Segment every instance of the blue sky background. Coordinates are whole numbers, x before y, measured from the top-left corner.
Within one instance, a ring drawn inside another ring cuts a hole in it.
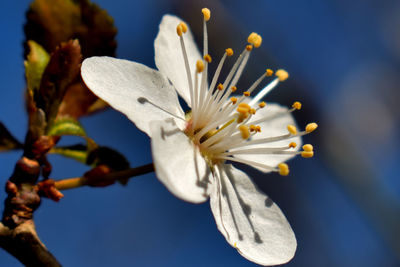
[[[267,67],[284,67],[291,75],[290,80],[271,93],[267,101],[289,104],[296,100],[304,102],[303,110],[295,114],[300,126],[314,120],[320,124],[319,130],[305,139],[315,145],[316,157],[308,160],[297,158],[290,162],[291,173],[289,177],[262,174],[249,168],[245,168],[255,181],[282,209],[295,231],[298,241],[298,249],[295,257],[287,266],[400,266],[400,182],[397,167],[399,160],[399,114],[397,104],[399,99],[400,41],[400,5],[399,1],[357,0],[352,1],[336,0],[315,1],[270,0],[238,1],[234,0],[208,1],[159,1],[95,0],[114,17],[118,30],[118,57],[129,59],[154,67],[153,42],[158,30],[158,24],[163,14],[170,13],[180,16],[192,25],[197,39],[201,41],[201,7],[208,6],[212,11],[212,19],[209,24],[211,54],[219,55],[223,48],[230,47],[240,50],[249,32],[255,31],[263,36],[263,45],[253,55],[241,82],[245,85],[250,83]],[[116,185],[101,189],[81,188],[64,192],[65,198],[58,203],[45,199],[35,215],[38,233],[44,243],[64,266],[257,266],[243,258],[227,244],[217,229],[208,204],[196,205],[183,202],[169,193],[152,173],[131,180],[126,187]],[[24,15],[30,1],[1,1],[0,31],[2,35],[0,54],[2,65],[0,73],[0,119],[19,140],[23,140],[28,125],[23,103],[24,77],[22,51]],[[105,112],[81,120],[88,134],[100,144],[112,147],[123,153],[134,167],[152,162],[148,138],[122,115],[110,109]],[[49,156],[54,168],[51,177],[60,178],[79,176],[88,168],[68,159],[57,156]],[[22,152],[0,153],[0,187],[4,185]],[[0,265],[9,267],[21,265],[12,257],[0,249]],[[66,138],[63,143],[74,143],[78,139]],[[0,190],[0,198],[5,199],[5,192]]]

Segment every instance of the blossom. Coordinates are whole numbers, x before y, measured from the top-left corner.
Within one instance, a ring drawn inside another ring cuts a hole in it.
[[[162,18],[158,35],[155,40],[155,62],[158,70],[154,70],[139,63],[107,57],[93,57],[85,60],[82,65],[82,76],[87,86],[98,96],[107,102],[114,108],[127,116],[140,129],[151,137],[151,148],[157,177],[173,194],[182,199],[194,203],[201,203],[210,198],[210,204],[218,229],[225,237],[228,243],[237,249],[239,253],[249,260],[262,265],[272,265],[285,263],[293,257],[297,246],[295,235],[281,210],[269,197],[259,191],[247,174],[228,163],[235,162],[246,164],[264,172],[277,172],[283,175],[288,175],[289,169],[285,161],[299,154],[305,157],[313,157],[313,147],[308,144],[303,146],[303,151],[298,151],[301,141],[301,136],[316,130],[317,124],[309,123],[304,131],[298,131],[291,112],[301,108],[301,102],[295,102],[290,109],[274,104],[267,104],[260,100],[281,82],[288,78],[288,73],[283,70],[277,70],[272,81],[252,99],[251,94],[265,79],[273,77],[275,73],[268,68],[240,97],[231,95],[237,90],[236,85],[253,50],[261,45],[263,39],[256,33],[251,33],[247,39],[248,43],[236,60],[225,79],[220,78],[221,68],[233,54],[231,47],[225,50],[209,85],[208,76],[208,67],[213,60],[208,51],[207,23],[210,18],[210,12],[206,7],[203,11],[204,42],[202,56],[198,49],[188,26],[178,17],[166,15]],[[185,114],[180,105],[178,95],[188,104],[190,111]]]

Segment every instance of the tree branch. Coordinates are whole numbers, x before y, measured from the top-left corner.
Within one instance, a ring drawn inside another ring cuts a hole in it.
[[[60,267],[61,265],[55,258],[47,249],[38,237],[35,228],[33,220],[28,220],[23,223],[12,229],[6,226],[0,222],[0,247],[7,251],[15,257],[22,263],[26,266],[33,266]]]
[[[113,172],[107,174],[95,176],[90,175],[86,175],[82,177],[69,178],[61,180],[55,181],[54,185],[57,190],[64,190],[76,188],[83,186],[102,186],[109,185],[113,183],[118,180],[122,180],[131,178],[137,176],[155,171],[154,170],[153,162],[149,164],[121,171]]]

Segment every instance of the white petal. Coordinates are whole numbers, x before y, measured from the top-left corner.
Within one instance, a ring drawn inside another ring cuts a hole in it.
[[[261,126],[261,132],[254,135],[253,140],[284,135],[288,133],[287,127],[289,124],[296,125],[296,123],[291,113],[286,112],[288,109],[277,104],[269,104],[268,102],[267,106],[257,111],[253,118],[249,122],[249,124],[261,118],[268,117],[267,121],[257,124]],[[275,167],[280,163],[288,160],[295,156],[293,155],[260,154],[243,154],[236,157],[261,163]],[[301,147],[302,141],[300,137],[295,137],[293,138],[274,142],[263,144],[254,145],[250,147],[281,147],[288,146],[289,143],[294,142],[298,145],[295,149],[290,149],[290,151],[297,151]],[[270,171],[255,166],[259,171],[268,172]]]
[[[210,199],[211,208],[213,213],[219,230],[225,237],[228,243],[237,249],[240,254],[249,260],[262,265],[273,265],[287,263],[294,255],[296,250],[297,244],[295,236],[287,220],[282,212],[276,204],[267,196],[258,190],[246,174],[230,165],[219,166],[219,176],[213,181]]]
[[[169,119],[164,121],[155,121],[150,124],[152,134],[151,145],[154,165],[157,177],[167,188],[172,193],[176,196],[186,201],[194,203],[204,202],[208,197],[208,193],[210,169],[204,159],[188,137],[178,128],[173,120]]]
[[[149,122],[153,120],[160,120],[174,116],[184,118],[184,114],[180,106],[176,92],[167,79],[157,71],[139,63],[108,57],[92,57],[87,59],[82,63],[81,74],[84,81],[89,88],[99,97],[110,104],[112,107],[126,115],[140,129],[150,135]]]
[[[169,78],[181,97],[190,105],[190,95],[188,82],[185,65],[180,42],[179,36],[177,35],[176,28],[181,21],[183,20],[175,16],[165,15],[162,19],[159,27],[159,31],[154,43],[155,51],[155,63],[160,72]],[[189,28],[188,30],[183,36],[193,81],[193,75],[195,71],[195,67],[196,61],[202,58],[200,53],[194,41],[194,38]]]

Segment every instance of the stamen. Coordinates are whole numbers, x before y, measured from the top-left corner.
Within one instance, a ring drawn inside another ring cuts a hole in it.
[[[243,94],[244,96],[249,97],[250,96],[250,92],[249,91],[245,91]]]
[[[302,151],[301,154],[302,157],[305,158],[310,158],[314,156],[314,152],[312,151]]]
[[[308,152],[313,151],[313,146],[310,144],[306,144],[302,146],[303,150]]]
[[[222,91],[224,88],[223,84],[219,83],[221,84],[218,84],[217,89],[220,91]]]
[[[231,92],[235,92],[237,89],[237,87],[236,86],[232,86],[231,88]]]
[[[260,108],[264,108],[266,106],[266,102],[262,101],[264,102],[260,102],[259,105]]]
[[[208,54],[207,53],[204,57],[204,59],[207,63],[211,63],[212,61],[212,59],[210,55]]]
[[[274,70],[268,69],[266,71],[266,76],[268,77],[272,76],[274,72],[272,71]]]
[[[263,97],[273,89],[274,89],[279,82],[279,80],[280,79],[276,78],[269,84],[260,91],[249,103],[252,106],[256,103],[260,101]]]
[[[318,126],[317,123],[310,123],[306,125],[305,131],[308,133],[310,133],[316,130]]]
[[[288,72],[282,69],[278,69],[280,70],[277,70],[275,74],[281,82],[286,80],[286,78],[287,80],[289,76]]]
[[[255,48],[257,48],[261,45],[262,41],[262,40],[261,36],[256,33],[254,33],[254,32],[250,34],[248,38],[248,42],[254,45]]]
[[[196,63],[196,68],[198,73],[201,73],[204,69],[204,64],[202,60],[198,60]]]
[[[232,103],[232,104],[236,104],[237,100],[237,98],[235,97],[231,97],[230,99]]]
[[[297,101],[293,103],[292,108],[298,110],[300,110],[302,106],[301,102]]]
[[[239,129],[241,133],[242,138],[244,139],[248,139],[250,136],[250,134],[249,127],[245,125],[241,125],[240,127],[239,125]]]
[[[290,133],[290,134],[295,135],[297,134],[297,128],[293,125],[289,125],[288,124],[287,129]]]
[[[289,143],[289,147],[292,148],[296,148],[297,146],[298,145],[294,142],[290,142],[292,143]]]
[[[278,166],[279,170],[279,174],[283,176],[287,176],[289,173],[289,168],[287,164],[285,163],[280,163]]]
[[[228,57],[232,56],[233,54],[233,50],[230,48],[228,48],[225,50]]]
[[[253,46],[251,45],[247,45],[246,48],[247,51],[251,51],[253,48]]]
[[[204,18],[205,21],[209,21],[211,14],[210,10],[207,8],[203,8],[202,11]]]

